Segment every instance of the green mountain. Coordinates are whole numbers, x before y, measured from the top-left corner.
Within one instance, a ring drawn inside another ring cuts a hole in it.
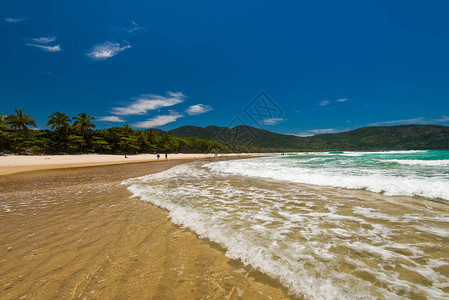
[[[301,138],[296,136],[275,133],[267,130],[256,128],[249,126],[242,125],[232,128],[213,126],[204,127],[190,126],[184,126],[168,131],[169,134],[174,136],[186,138],[191,137],[196,137],[207,140],[215,141],[223,143],[252,147],[274,148],[297,149]]]
[[[366,127],[346,132],[331,134],[322,134],[309,137],[301,137],[292,135],[280,134],[257,128],[242,125],[232,128],[213,126],[204,127],[190,126],[184,126],[168,131],[169,134],[175,136],[183,138],[194,137],[207,140],[252,147],[274,148],[288,150],[300,150],[304,151],[325,150],[402,150],[425,149],[449,149],[449,127],[445,126],[431,125],[408,125],[373,127]]]

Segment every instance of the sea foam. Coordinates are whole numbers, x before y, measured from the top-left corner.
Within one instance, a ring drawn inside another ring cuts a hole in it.
[[[278,157],[259,158],[248,160],[213,162],[205,166],[212,170],[225,173],[264,178],[323,186],[328,186],[351,189],[363,189],[391,196],[418,196],[437,199],[449,200],[449,174],[445,167],[449,164],[449,160],[407,160],[376,158],[371,158],[365,154],[357,153],[357,156],[348,156],[344,153],[340,155],[326,153],[322,154],[299,155],[298,159]],[[392,162],[411,166],[396,168],[386,164]],[[434,169],[421,169],[420,166],[435,167]],[[388,151],[388,158],[397,153]],[[423,152],[407,152],[408,155]]]
[[[421,212],[407,209],[400,214],[388,212],[388,202],[383,205],[384,210],[368,206],[364,199],[339,197],[339,193],[323,194],[312,189],[305,190],[288,181],[274,182],[234,172],[235,164],[245,166],[250,160],[215,162],[206,166],[182,165],[163,172],[125,181],[133,196],[167,209],[173,222],[194,231],[201,237],[221,245],[226,251],[226,256],[237,260],[278,280],[293,294],[307,298],[322,299],[384,298],[395,299],[417,295],[440,298],[445,296],[444,289],[449,277],[438,271],[438,267],[448,264],[447,260],[432,255],[447,248],[447,214],[440,212],[425,215]],[[428,274],[428,283],[413,280],[417,275],[408,281],[398,272],[405,264],[409,269],[406,274]],[[431,237],[434,243],[425,243]],[[233,172],[225,172],[229,167]],[[424,234],[426,239],[420,240]]]

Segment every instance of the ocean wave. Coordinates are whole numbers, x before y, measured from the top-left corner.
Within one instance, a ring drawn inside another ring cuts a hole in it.
[[[250,160],[245,160],[226,162],[213,162],[204,166],[214,171],[263,178],[268,178],[282,181],[286,181],[323,186],[328,186],[351,189],[365,189],[373,192],[380,193],[391,196],[419,196],[428,198],[449,200],[449,179],[433,177],[434,178],[411,175],[406,172],[401,176],[395,173],[388,174],[385,170],[380,170],[373,167],[372,169],[358,169],[355,165],[353,168],[347,167],[345,169],[336,167],[328,168],[313,167],[305,165],[288,166],[290,165],[271,159],[254,159]]]
[[[249,166],[256,160],[240,160],[210,163],[205,167],[190,165],[178,166],[163,172],[124,181],[134,196],[168,210],[172,222],[195,231],[199,236],[221,245],[229,258],[237,259],[275,279],[296,295],[315,299],[351,299],[398,298],[397,293],[401,292],[409,298],[414,290],[433,298],[441,298],[444,294],[442,284],[447,281],[447,276],[434,270],[447,262],[443,259],[431,258],[431,254],[442,250],[445,245],[419,243],[413,238],[405,241],[403,237],[413,231],[439,238],[447,238],[449,232],[446,225],[448,219],[445,213],[424,215],[421,211],[408,210],[400,211],[367,207],[363,199],[344,199],[337,193],[329,198],[314,190],[294,190],[295,183],[283,182],[272,186],[272,181],[256,180],[242,180],[242,170],[250,170]],[[397,265],[408,267],[411,272],[428,274],[424,277],[431,281],[432,285],[408,281],[398,275],[398,270],[390,268]],[[265,170],[257,172],[268,178],[279,176],[284,177],[292,171],[270,173],[270,159],[263,159]],[[343,271],[349,265],[353,272]],[[234,170],[230,174],[222,170]]]
[[[213,195],[205,195],[203,191],[210,187],[204,180],[210,173],[187,166],[178,166],[169,170],[137,178],[126,180],[122,184],[127,185],[133,196],[168,210],[171,219],[174,223],[190,229],[197,233],[200,238],[205,238],[224,247],[228,258],[241,260],[245,265],[249,265],[271,277],[277,279],[286,287],[295,294],[307,295],[316,299],[336,298],[341,299],[350,299],[348,288],[335,286],[329,278],[324,278],[319,281],[312,275],[301,269],[300,257],[304,258],[309,256],[297,252],[308,252],[305,246],[289,245],[287,251],[280,262],[278,255],[279,246],[276,242],[283,230],[270,230],[267,224],[271,224],[277,220],[270,216],[270,209],[259,211],[248,212],[241,208],[239,210],[227,209],[232,204],[237,206],[242,203],[238,201],[231,203],[229,195],[240,193],[232,187],[226,186],[220,190],[215,187]],[[260,190],[251,187],[245,194],[264,201],[268,198],[266,194],[269,190]],[[359,293],[363,294],[368,285],[358,281]],[[205,198],[208,205],[192,205],[201,198]],[[350,275],[342,275],[348,282],[356,280]],[[180,185],[171,185],[171,180],[175,180]],[[292,222],[287,222],[286,228],[293,226]],[[253,226],[244,227],[246,222]],[[319,268],[326,268],[321,263]],[[280,197],[275,193],[275,198]],[[188,182],[194,182],[191,186]]]
[[[404,155],[422,153],[427,153],[430,151],[428,150],[392,150],[388,151],[354,151],[332,152],[306,152],[292,153],[290,154],[301,155],[312,155],[333,156],[337,155],[342,156],[351,156],[355,157],[359,156],[377,154],[385,155],[398,154]]]
[[[393,159],[382,160],[385,162],[391,162],[406,165],[410,165],[429,166],[449,166],[449,160],[416,160],[394,159]]]

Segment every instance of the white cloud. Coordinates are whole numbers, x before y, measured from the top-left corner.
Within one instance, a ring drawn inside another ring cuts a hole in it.
[[[174,92],[168,91],[167,94],[168,95],[172,97],[185,98],[186,96],[181,92]]]
[[[329,104],[331,102],[329,100],[325,100],[319,103],[320,106],[325,106]]]
[[[189,107],[186,111],[187,114],[192,115],[197,115],[205,113],[211,111],[212,109],[210,106],[202,104],[197,104]]]
[[[183,115],[173,111],[171,111],[169,115],[160,115],[147,120],[142,122],[140,122],[133,124],[136,128],[152,128],[161,126],[170,123],[174,122],[179,118],[183,117]]]
[[[124,120],[119,117],[115,116],[103,116],[105,117],[101,117],[97,119],[97,121],[112,122],[125,122]]]
[[[319,134],[331,133],[335,133],[337,131],[334,129],[316,129],[312,130],[308,130],[299,134],[296,135],[302,137],[313,136]]]
[[[62,51],[62,49],[59,44],[54,46],[48,46],[37,44],[25,44],[28,46],[35,47],[47,52],[57,52]]]
[[[424,118],[420,117],[419,118],[407,119],[401,120],[397,120],[378,122],[369,124],[369,126],[375,126],[390,125],[409,124],[421,124],[425,122]]]
[[[310,130],[308,131],[316,134],[331,133],[335,132],[337,130],[333,129],[317,129],[313,130]]]
[[[132,47],[128,44],[121,45],[120,43],[114,43],[107,41],[106,43],[94,45],[91,51],[92,52],[87,53],[87,56],[95,60],[105,60],[112,57],[117,55],[125,50],[129,48],[131,48]]]
[[[435,119],[432,121],[439,122],[449,122],[449,117],[447,116],[442,115],[440,119]]]
[[[26,19],[24,18],[11,18],[7,17],[9,18],[4,18],[4,21],[8,23],[20,23],[24,21]]]
[[[32,40],[37,43],[40,44],[46,44],[54,42],[56,39],[56,37],[51,36],[49,37],[45,37],[33,38]]]
[[[341,98],[336,100],[339,102],[345,102],[349,99],[347,98]]]
[[[415,118],[409,119],[397,120],[378,122],[369,124],[369,126],[375,126],[392,125],[396,125],[417,124],[431,124],[439,122],[441,123],[444,122],[449,122],[449,117],[444,115],[440,117],[442,118],[434,119],[426,119],[422,117]]]
[[[167,92],[167,96],[163,96],[151,94],[144,94],[139,97],[134,99],[135,102],[125,107],[117,107],[112,109],[113,113],[117,115],[142,115],[146,113],[150,110],[155,110],[164,107],[169,107],[183,102],[186,96],[180,92]]]
[[[268,126],[272,125],[276,125],[286,120],[285,118],[268,118],[270,119],[266,119],[262,121],[263,126],[264,125],[268,125]]]

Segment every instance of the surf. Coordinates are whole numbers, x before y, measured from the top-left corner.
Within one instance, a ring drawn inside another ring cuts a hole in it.
[[[123,182],[136,198],[166,209],[173,222],[197,233],[199,237],[221,245],[228,257],[241,261],[246,266],[259,271],[277,280],[294,295],[317,299],[390,298],[407,298],[420,297],[439,298],[444,296],[448,280],[446,269],[449,265],[449,256],[439,256],[449,247],[449,210],[446,204],[410,197],[385,195],[363,190],[353,190],[322,186],[307,185],[280,178],[276,179],[245,175],[235,171],[236,164],[249,169],[255,161],[260,165],[259,174],[266,174],[267,166],[279,161],[277,157],[271,157],[198,164],[182,165],[163,172],[129,180]],[[288,170],[281,174],[287,175],[292,170]]]
[[[284,157],[267,157],[237,162],[233,161],[211,163],[205,166],[212,170],[225,173],[300,183],[351,189],[363,189],[391,196],[416,196],[449,201],[449,171],[447,167],[449,163],[449,151],[391,151],[384,152],[306,153],[294,154]]]

